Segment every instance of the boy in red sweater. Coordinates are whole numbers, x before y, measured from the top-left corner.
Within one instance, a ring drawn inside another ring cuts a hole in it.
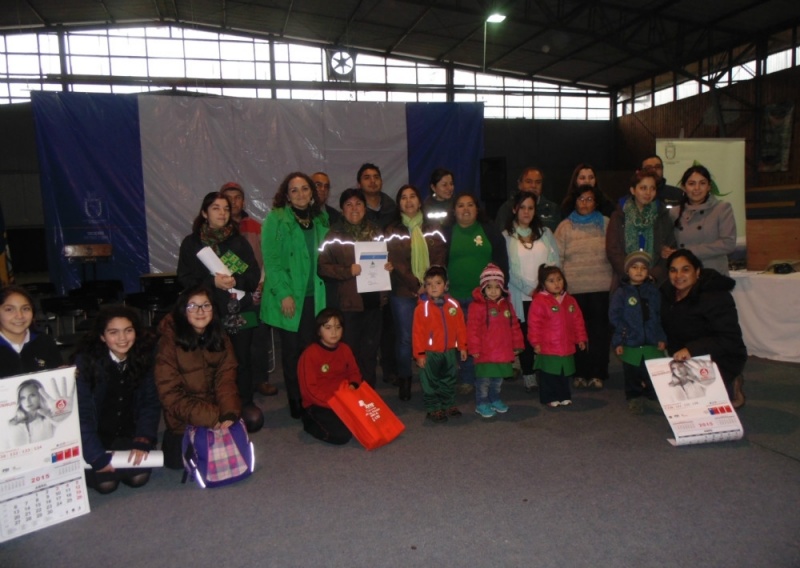
[[[412,333],[412,348],[417,365],[421,368],[420,381],[423,391],[423,400],[427,413],[427,417],[434,422],[445,422],[450,417],[458,417],[462,415],[455,403],[456,394],[455,390],[458,364],[458,356],[463,363],[467,358],[466,325],[461,305],[446,293],[448,284],[446,268],[435,264],[427,270],[424,276],[425,293],[421,295],[414,314]]]

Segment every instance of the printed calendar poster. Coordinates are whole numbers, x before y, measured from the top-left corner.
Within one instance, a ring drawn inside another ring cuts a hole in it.
[[[84,475],[76,390],[75,366],[55,370],[0,379],[0,500],[0,543],[5,541],[90,512]]]
[[[741,439],[743,435],[743,428],[737,414],[731,404],[718,368],[708,356],[700,356],[684,361],[679,361],[669,358],[655,359],[646,361],[646,366],[657,394],[659,401],[676,438],[667,440],[674,445],[682,445],[735,440]]]

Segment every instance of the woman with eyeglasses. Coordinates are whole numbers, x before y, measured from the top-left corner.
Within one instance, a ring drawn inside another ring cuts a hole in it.
[[[575,388],[588,387],[600,389],[608,378],[610,336],[608,312],[609,308],[609,291],[612,279],[612,268],[606,257],[606,234],[610,220],[598,209],[604,198],[599,189],[594,185],[587,184],[574,187],[567,195],[561,207],[565,217],[555,231],[555,239],[558,245],[561,263],[571,293],[582,311],[588,334],[587,349],[577,352],[575,357],[576,371],[573,383]]]
[[[182,291],[171,313],[166,316],[159,325],[160,338],[158,344],[154,374],[159,397],[162,405],[166,427],[162,446],[166,468],[183,469],[181,444],[185,427],[189,425],[213,428],[227,428],[240,418],[242,407],[236,383],[237,360],[230,339],[224,331],[219,312],[213,301],[211,290],[201,284]]]
[[[255,309],[252,295],[258,287],[261,276],[261,270],[249,242],[239,233],[238,225],[231,216],[231,205],[228,195],[220,192],[210,192],[204,198],[199,212],[193,223],[192,233],[185,238],[181,245],[177,269],[178,282],[185,288],[203,285],[211,291],[211,297],[219,311],[218,318],[225,332],[230,338],[238,363],[236,378],[239,394],[246,409],[244,417],[249,432],[257,431],[263,424],[263,412],[253,404],[254,379],[252,375],[250,347],[258,319]],[[228,270],[224,272],[212,272],[198,256],[202,249],[210,249]],[[258,382],[263,381],[265,377],[258,377]]]
[[[579,163],[573,171],[567,188],[565,200],[562,202],[561,209],[562,219],[567,217],[571,212],[569,207],[570,201],[570,196],[580,187],[586,185],[593,186],[596,190],[596,196],[595,209],[599,211],[606,217],[610,217],[615,209],[615,204],[605,193],[601,188],[594,167],[587,163]]]

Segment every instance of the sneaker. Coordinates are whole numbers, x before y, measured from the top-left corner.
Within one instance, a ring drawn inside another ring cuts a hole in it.
[[[435,423],[447,422],[448,418],[443,410],[435,410],[437,411],[427,412],[427,418]]]
[[[476,406],[475,412],[484,418],[490,418],[495,417],[496,413],[492,406],[487,403],[483,403]]]
[[[576,388],[583,388],[587,387],[587,383],[585,379],[581,377],[575,377],[573,381],[573,387]]]
[[[568,399],[560,401],[560,405],[563,406],[567,406],[572,405],[572,401],[571,399]]]
[[[532,374],[533,375],[523,375],[523,379],[525,391],[530,393],[531,392],[538,387],[536,376]]]
[[[627,404],[629,413],[636,415],[640,415],[644,413],[644,409],[645,401],[640,397],[637,398],[629,399]]]
[[[452,417],[460,417],[462,416],[462,412],[460,411],[458,407],[454,406],[447,409],[446,414],[447,416]]]
[[[585,385],[588,386],[588,387],[598,389],[598,390],[603,388],[603,380],[602,380],[598,378],[593,378]]]
[[[472,393],[473,389],[474,388],[472,384],[466,383],[460,383],[456,388],[457,394],[464,395],[466,395]]]
[[[558,401],[552,401],[548,403],[547,402],[547,406],[554,408],[558,407],[561,403]]]
[[[509,406],[504,403],[502,400],[497,400],[490,403],[491,407],[495,412],[500,413],[505,413],[509,410]]]

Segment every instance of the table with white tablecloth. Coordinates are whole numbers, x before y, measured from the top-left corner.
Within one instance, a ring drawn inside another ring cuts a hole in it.
[[[737,271],[730,274],[736,281],[736,286],[732,292],[736,303],[744,339],[749,354],[764,358],[782,361],[800,363],[800,273],[784,274],[763,273],[748,271]]]

